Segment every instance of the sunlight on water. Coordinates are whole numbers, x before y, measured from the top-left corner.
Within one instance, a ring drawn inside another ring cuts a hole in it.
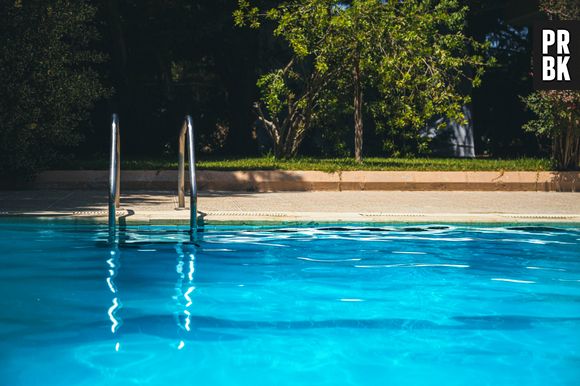
[[[580,385],[580,229],[571,227],[535,226],[470,227],[441,225],[385,226],[332,225],[312,227],[207,227],[200,232],[197,245],[191,243],[184,227],[145,226],[121,228],[117,243],[110,245],[106,228],[100,226],[2,222],[0,228],[0,385],[161,385],[178,384],[225,385]]]

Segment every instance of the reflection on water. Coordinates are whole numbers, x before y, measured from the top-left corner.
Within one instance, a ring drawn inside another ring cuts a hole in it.
[[[0,384],[13,385],[57,384],[106,385],[197,383],[205,385],[425,385],[437,383],[448,385],[482,384],[499,385],[577,385],[580,378],[580,368],[576,366],[580,344],[580,230],[572,227],[464,227],[459,225],[279,227],[205,227],[195,245],[185,227],[129,227],[119,229],[118,236],[111,244],[106,228],[90,226],[53,226],[41,225],[0,227]]]
[[[119,309],[123,306],[119,299],[119,295],[117,287],[115,283],[115,279],[118,273],[120,266],[120,255],[121,253],[116,239],[110,246],[109,258],[107,260],[108,268],[108,275],[106,279],[107,284],[113,296],[112,300],[112,304],[108,310],[107,313],[111,322],[111,332],[115,341],[115,351],[119,351],[120,347],[120,342],[118,336],[118,331],[122,321],[118,314]]]
[[[181,315],[176,315],[178,326],[187,332],[191,332],[191,311],[190,309],[193,303],[191,296],[195,290],[195,286],[193,285],[195,268],[195,245],[191,244],[184,245],[182,242],[176,244],[175,248],[177,255],[177,261],[176,270],[178,277],[176,288],[177,294],[176,298],[178,302],[183,309]],[[177,346],[180,351],[186,345],[182,339]],[[186,253],[184,250],[184,246],[187,251]]]

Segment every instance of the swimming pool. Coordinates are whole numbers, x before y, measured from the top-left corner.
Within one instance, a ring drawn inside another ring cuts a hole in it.
[[[489,227],[434,225],[394,226],[243,227],[207,226],[200,235],[197,247],[189,242],[185,228],[144,226],[121,228],[118,245],[107,243],[106,226],[46,223],[4,223],[0,223],[0,378],[2,385],[381,385],[580,385],[580,229],[571,227],[517,226]]]

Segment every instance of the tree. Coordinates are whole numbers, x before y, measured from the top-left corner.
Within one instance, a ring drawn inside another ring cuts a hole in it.
[[[334,32],[331,3],[327,0],[318,0],[283,2],[268,9],[263,14],[247,0],[239,0],[239,7],[234,14],[236,25],[241,26],[248,25],[254,28],[260,27],[262,19],[275,23],[274,36],[279,37],[286,41],[290,48],[290,54],[285,65],[259,77],[257,84],[261,92],[261,101],[255,104],[255,109],[259,119],[272,139],[275,156],[286,158],[295,156],[302,141],[323,107],[324,100],[321,96],[337,71],[333,69],[329,69],[321,59],[324,55],[323,51],[329,47],[328,41]]]
[[[558,169],[578,169],[580,165],[580,91],[568,90],[560,91],[549,90],[532,93],[523,100],[531,111],[538,117],[524,125],[524,129],[534,133],[539,136],[546,136],[552,140],[552,156]],[[580,20],[580,4],[573,0],[542,0],[539,7],[550,19],[571,20]]]
[[[478,84],[486,61],[481,54],[484,46],[465,36],[463,32],[467,8],[460,5],[458,0],[409,0],[405,1],[355,0],[349,2],[332,0],[289,0],[263,12],[251,5],[248,0],[240,0],[236,20],[239,25],[260,26],[260,16],[276,24],[275,34],[286,41],[295,57],[313,63],[311,71],[327,81],[318,83],[323,87],[329,87],[341,92],[351,92],[354,117],[355,139],[355,159],[362,161],[364,109],[370,105],[364,101],[364,90],[371,90],[378,96],[372,105],[373,117],[379,125],[393,126],[402,129],[420,131],[426,122],[436,116],[445,116],[454,120],[463,120],[461,107],[470,99],[457,90],[461,82],[468,81],[474,85]],[[275,99],[272,88],[263,88],[263,101]],[[276,89],[290,96],[289,88]],[[310,83],[305,81],[304,86],[309,87]],[[317,108],[325,108],[322,103]]]
[[[274,155],[278,158],[287,158],[295,156],[301,143],[313,120],[317,119],[317,113],[321,105],[320,95],[323,91],[325,85],[329,80],[329,75],[316,69],[310,69],[308,64],[294,56],[284,69],[277,70],[260,77],[257,84],[262,92],[262,100],[268,113],[263,111],[261,103],[256,103],[255,108],[258,118],[263,125],[273,141]]]
[[[532,94],[525,99],[526,106],[536,114],[537,118],[528,122],[524,125],[524,129],[542,136],[546,136],[552,140],[552,155],[558,169],[577,169],[580,164],[580,93],[576,91],[539,91]]]
[[[0,2],[0,35],[2,42],[0,49],[0,169],[1,176],[24,177],[44,166],[58,155],[58,151],[76,144],[80,140],[79,125],[88,117],[88,111],[96,100],[107,94],[93,65],[103,61],[103,56],[89,49],[91,42],[98,37],[92,22],[96,8],[81,0],[17,1]]]

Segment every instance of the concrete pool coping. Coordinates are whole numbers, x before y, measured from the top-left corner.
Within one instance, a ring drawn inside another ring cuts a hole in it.
[[[580,224],[580,194],[547,192],[497,192],[385,191],[344,191],[340,192],[280,192],[276,193],[220,192],[202,193],[199,198],[198,206],[200,218],[207,224],[328,223],[487,223],[555,223]],[[50,219],[65,219],[80,222],[107,223],[107,191],[78,191],[43,190],[39,191],[0,191],[0,218],[23,218],[40,217]],[[121,204],[118,214],[120,223],[127,224],[183,225],[189,222],[189,210],[177,210],[177,196],[172,193],[151,191],[147,192],[135,191],[122,193]]]
[[[199,189],[205,191],[275,192],[284,191],[470,191],[537,191],[580,192],[580,172],[530,171],[344,171],[340,172],[263,170],[235,171],[219,171],[199,170],[197,176]],[[108,170],[54,170],[40,173],[31,186],[36,189],[106,189],[108,184]],[[138,190],[175,190],[177,183],[177,170],[123,170],[121,174],[121,189]]]

